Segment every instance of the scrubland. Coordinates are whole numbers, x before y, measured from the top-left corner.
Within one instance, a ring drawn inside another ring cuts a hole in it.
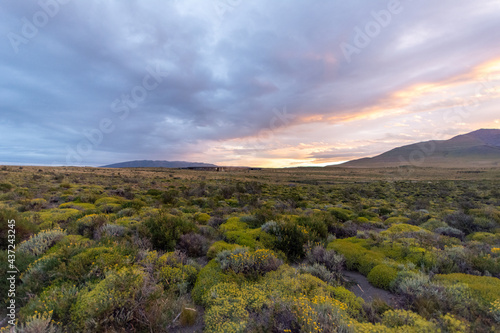
[[[2,270],[7,272],[7,220],[16,220],[16,266],[19,270],[16,294],[18,330],[25,332],[410,332],[500,332],[500,169],[425,169],[409,167],[380,169],[315,168],[257,170],[245,172],[214,172],[168,169],[123,169],[24,167],[5,166],[0,169],[0,237]],[[380,299],[366,300],[353,294],[353,283],[343,275],[346,270],[362,273],[371,284],[394,295],[395,303],[389,304]],[[8,282],[4,278],[0,283],[2,299],[7,299]]]

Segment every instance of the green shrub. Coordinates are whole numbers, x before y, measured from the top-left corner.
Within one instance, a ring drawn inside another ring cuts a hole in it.
[[[480,242],[486,243],[490,245],[500,245],[500,234],[496,234],[485,232],[476,232],[467,236],[467,239]]]
[[[421,332],[435,332],[438,328],[431,322],[429,322],[417,314],[410,311],[400,310],[389,310],[384,313],[382,317],[382,323],[388,327],[393,328],[397,328],[402,331],[409,330],[411,326],[417,328]]]
[[[203,267],[199,273],[193,289],[191,293],[193,299],[197,304],[201,305],[205,305],[204,300],[207,294],[211,288],[219,283],[232,281],[231,277],[223,272],[216,260],[212,260],[204,267]]]
[[[385,220],[384,223],[385,224],[387,225],[407,223],[410,219],[407,217],[398,216],[396,217],[390,217]]]
[[[269,229],[270,234],[276,237],[274,243],[274,248],[285,253],[288,258],[293,261],[303,257],[305,253],[304,246],[307,242],[309,238],[309,232],[305,228],[294,221],[290,218],[277,222],[277,228]]]
[[[118,247],[109,247],[101,246],[82,250],[82,252],[72,257],[67,264],[65,262],[61,267],[61,273],[67,278],[74,281],[86,281],[101,278],[106,272],[129,265],[132,261],[132,257],[123,253]]]
[[[389,290],[392,282],[396,279],[398,273],[397,270],[391,267],[384,264],[381,264],[374,267],[370,272],[367,277],[369,282],[376,287],[384,289]]]
[[[448,227],[448,224],[443,221],[435,219],[431,219],[424,223],[425,224],[420,225],[420,227],[430,231],[434,231],[435,229],[444,227]]]
[[[494,277],[478,276],[460,273],[455,273],[451,274],[441,274],[435,276],[436,281],[448,284],[464,283],[471,289],[473,297],[484,307],[489,307],[491,303],[499,299],[500,299],[500,279]]]
[[[381,234],[396,233],[398,234],[403,233],[408,233],[417,232],[423,229],[420,227],[408,224],[402,223],[401,224],[397,224],[393,225],[385,231],[381,232]]]
[[[52,318],[56,321],[70,323],[71,307],[77,300],[79,289],[71,283],[66,283],[61,285],[54,285],[47,288],[39,295],[29,301],[29,303],[20,310],[20,316],[25,322],[31,316],[35,315],[37,313],[47,313],[52,310]]]
[[[117,326],[124,327],[133,319],[132,315],[143,284],[146,277],[144,273],[135,267],[126,267],[116,271],[112,271],[107,274],[105,279],[101,281],[93,288],[86,292],[84,291],[79,294],[77,302],[73,306],[71,317],[76,327],[82,331],[102,331],[109,327]]]
[[[344,222],[350,220],[353,213],[349,210],[343,208],[331,207],[329,209],[328,207],[328,212],[330,212],[330,214],[336,217],[339,221]]]
[[[241,220],[237,217],[231,217],[224,223],[220,225],[219,229],[223,232],[237,231],[244,230],[248,228],[248,226],[246,223],[239,221]]]
[[[144,225],[147,229],[143,231],[146,237],[150,237],[151,242],[154,248],[159,250],[172,251],[175,247],[178,240],[182,235],[196,230],[196,226],[191,222],[188,221],[181,216],[172,215],[163,211],[159,214],[148,219]]]
[[[354,293],[341,286],[336,287],[329,287],[328,291],[329,290],[332,298],[336,299],[343,303],[347,305],[347,311],[350,315],[354,317],[359,315],[362,310],[363,305],[364,301],[361,297],[357,297]]]
[[[88,210],[95,210],[96,208],[96,206],[95,205],[90,203],[76,202],[69,202],[59,205],[59,208],[63,209],[66,208],[72,208],[83,211]]]
[[[203,225],[206,225],[210,219],[211,218],[209,214],[205,213],[197,213],[194,217],[196,222],[197,222]]]
[[[229,231],[224,234],[224,237],[226,241],[254,249],[256,248],[258,243],[257,242],[248,232],[240,230],[241,231]]]
[[[37,226],[21,216],[18,212],[10,209],[0,208],[0,249],[7,250],[9,244],[11,244],[8,237],[10,228],[7,222],[13,220],[15,221],[15,240],[18,245],[20,243],[38,230]],[[10,233],[12,236],[12,231]]]
[[[101,214],[90,214],[92,215],[87,215],[73,222],[68,225],[68,231],[71,233],[78,234],[91,239],[98,238],[100,235],[100,231],[103,226],[108,223],[108,216]]]
[[[213,243],[208,250],[207,255],[208,258],[211,259],[215,258],[217,254],[225,250],[227,250],[231,251],[237,248],[239,246],[236,244],[231,244],[227,243],[224,241],[218,241],[214,243]]]
[[[194,284],[195,283],[198,271],[196,268],[190,265],[180,265],[177,267],[167,266],[161,268],[159,276],[161,282],[163,282],[167,290],[173,290],[182,295],[190,291]]]
[[[252,252],[245,248],[239,248],[232,251],[223,251],[218,254],[216,260],[220,265],[222,270],[231,270],[237,274],[241,273],[253,277],[257,277],[258,275],[262,275],[268,272],[276,270],[282,263],[272,251],[264,249],[257,250]]]
[[[83,215],[81,211],[71,208],[65,208],[63,209],[55,208],[53,209],[44,210],[39,213],[40,220],[43,222],[47,222],[58,223],[62,225]]]
[[[0,183],[0,191],[3,192],[7,192],[11,190],[14,186],[12,184],[8,183]]]

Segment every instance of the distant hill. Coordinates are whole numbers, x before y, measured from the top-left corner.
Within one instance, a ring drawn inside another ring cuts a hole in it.
[[[347,162],[336,166],[349,167],[391,167],[409,165],[427,167],[500,167],[500,129],[481,129],[476,131],[454,137],[448,140],[434,140],[417,143],[396,148],[377,156],[370,158],[364,158]]]
[[[196,162],[176,161],[164,161],[142,160],[138,160],[134,161],[130,161],[118,163],[107,165],[101,167],[108,168],[141,168],[145,167],[166,168],[176,168],[199,167],[216,167],[216,165],[212,164]]]

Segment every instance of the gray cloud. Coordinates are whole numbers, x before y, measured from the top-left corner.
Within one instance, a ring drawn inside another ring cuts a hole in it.
[[[213,5],[224,0],[198,1],[71,1],[58,7],[58,11],[31,39],[23,36],[24,17],[30,22],[42,9],[38,3],[6,0],[1,10],[0,85],[0,131],[3,143],[0,155],[0,163],[65,164],[71,151],[89,147],[88,132],[98,130],[102,121],[111,120],[113,131],[94,137],[99,143],[90,145],[90,151],[69,160],[76,164],[95,165],[135,158],[188,159],[199,150],[196,144],[256,136],[262,129],[269,128],[274,109],[285,107],[296,118],[289,124],[276,124],[282,127],[300,123],[302,118],[312,115],[356,115],[388,98],[395,92],[419,83],[440,82],[467,72],[479,64],[500,57],[500,46],[495,39],[500,27],[499,1],[486,1],[480,5],[469,1],[401,1],[402,11],[348,63],[339,46],[342,42],[353,44],[356,27],[364,28],[373,18],[371,12],[386,9],[389,1],[260,1],[243,0],[220,17]],[[167,73],[142,101],[128,105],[128,113],[113,112],[112,104],[124,107],[126,98],[143,85],[146,76],[156,67]],[[333,151],[310,156],[320,158],[347,155]],[[13,33],[27,41],[12,48]],[[54,4],[57,0],[41,0],[45,4]],[[370,154],[369,148],[355,153]]]

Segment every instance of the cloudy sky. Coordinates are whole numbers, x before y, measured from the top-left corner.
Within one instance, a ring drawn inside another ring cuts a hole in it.
[[[100,165],[138,159],[199,161],[218,164],[275,167],[305,165],[325,165],[356,158],[375,155],[397,146],[430,139],[445,139],[480,128],[500,128],[499,98],[500,94],[500,0],[439,0],[349,0],[129,0],[48,0],[32,1],[4,0],[0,7],[0,164],[73,165]]]

